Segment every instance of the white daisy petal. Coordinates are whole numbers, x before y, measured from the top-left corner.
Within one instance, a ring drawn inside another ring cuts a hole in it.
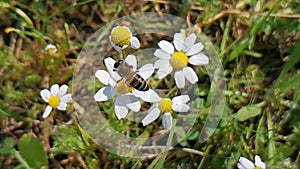
[[[119,120],[126,117],[128,113],[128,108],[126,106],[127,99],[126,97],[122,97],[125,95],[121,96],[120,96],[116,98],[114,110],[115,110],[115,113],[117,117]]]
[[[47,118],[51,112],[52,111],[52,107],[48,105],[45,109],[43,113],[42,118]]]
[[[150,89],[146,91],[141,91],[134,89],[132,92],[135,96],[141,98],[143,101],[152,103],[157,102],[161,99],[159,96],[154,90]]]
[[[52,44],[48,44],[44,49],[46,51],[50,50],[50,48],[53,52],[54,53],[58,52],[57,51],[57,50],[56,46]]]
[[[129,101],[126,105],[128,108],[134,112],[138,112],[140,110],[141,106],[141,104],[138,98],[132,95],[127,95]]]
[[[183,72],[185,77],[191,84],[195,84],[198,80],[198,77],[195,72],[191,67],[185,67],[184,69],[183,67]]]
[[[52,96],[56,96],[59,90],[59,85],[57,84],[53,84],[50,89]]]
[[[42,98],[45,102],[48,102],[48,100],[51,96],[51,94],[49,90],[48,89],[44,89],[40,91],[40,94]]]
[[[125,106],[121,106],[115,105],[115,109],[114,107],[115,113],[116,115],[119,120],[126,117],[128,113],[128,108]]]
[[[67,106],[67,104],[63,102],[60,102],[60,103],[57,108],[58,110],[65,111]]]
[[[197,34],[193,33],[189,35],[184,41],[183,51],[186,52],[192,48],[190,47],[192,47],[196,40],[196,35]]]
[[[237,166],[238,169],[252,169],[254,168],[249,168],[245,166],[243,166],[243,164],[238,163]]]
[[[182,51],[183,47],[184,39],[184,35],[181,33],[175,33],[174,36],[174,45],[177,51]]]
[[[132,66],[133,70],[137,70],[137,63],[136,56],[134,55],[129,55],[125,58],[125,62]]]
[[[169,60],[171,57],[171,55],[170,54],[165,52],[164,50],[160,49],[156,49],[154,53],[155,56],[161,59]]]
[[[109,86],[107,86],[102,88],[94,95],[95,102],[96,101],[102,102],[100,101],[106,101],[110,99],[114,96],[116,95],[116,89]]]
[[[68,86],[64,84],[65,85],[62,85],[59,89],[57,96],[60,97],[61,97],[66,94],[68,87]]]
[[[150,112],[150,109],[147,115],[146,115],[142,121],[143,125],[144,126],[145,126],[151,123],[156,120],[159,116],[160,115],[160,111],[157,106],[158,105],[154,106],[151,110]]]
[[[60,98],[60,100],[61,102],[68,103],[71,101],[72,101],[72,95],[71,94],[67,94],[63,96]]]
[[[202,43],[200,42],[195,44],[194,44],[189,51],[186,52],[187,57],[188,56],[191,56],[196,54],[202,51],[204,47]]]
[[[149,78],[153,73],[154,72],[154,68],[153,64],[147,64],[143,66],[138,70],[138,74],[145,80]]]
[[[169,42],[165,40],[163,40],[159,42],[158,45],[162,50],[169,54],[173,54],[174,52],[174,46]]]
[[[184,75],[183,70],[179,70],[177,71],[176,71],[174,75],[175,77],[175,82],[177,87],[181,89],[185,87],[185,79]]]
[[[139,49],[140,47],[140,43],[138,39],[139,38],[137,38],[134,36],[132,36],[130,40],[131,46],[133,49]]]
[[[255,167],[253,163],[251,161],[244,157],[240,157],[239,160],[237,167],[240,169],[253,169]]]
[[[110,80],[110,75],[107,71],[103,70],[97,70],[95,73],[96,78],[103,84],[106,85],[108,85]]]
[[[165,130],[170,130],[172,128],[172,124],[173,118],[171,114],[169,113],[164,113],[162,121],[163,126]]]
[[[173,103],[172,106],[172,110],[173,110],[177,112],[188,112],[188,111],[190,107],[186,104],[178,102],[177,103]]]
[[[263,169],[267,168],[266,167],[265,163],[263,162],[262,161],[260,156],[256,155],[255,156],[255,165],[262,168]]]
[[[104,62],[107,70],[112,78],[113,78],[117,81],[121,79],[121,77],[117,72],[112,69],[114,69],[114,65],[116,61],[113,59],[109,57],[105,59],[104,58]]]
[[[204,53],[201,53],[194,55],[190,57],[188,62],[193,65],[197,65],[197,66],[201,65],[205,65],[209,63],[209,59]]]
[[[168,75],[169,74],[170,74],[173,69],[173,68],[169,62],[168,60],[164,60],[160,59],[158,60],[154,63],[154,67],[157,68],[158,68],[157,74],[156,74],[159,79],[161,79]]]
[[[110,40],[113,47],[117,52],[121,53],[121,52],[123,48],[116,45],[111,41],[111,37],[110,36]]]
[[[172,103],[179,103],[177,102],[182,103],[187,103],[190,99],[188,95],[182,95],[174,97],[173,96]]]

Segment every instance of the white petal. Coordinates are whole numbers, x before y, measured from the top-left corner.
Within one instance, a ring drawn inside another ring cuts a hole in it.
[[[198,80],[198,77],[195,72],[191,67],[185,67],[184,69],[183,67],[183,72],[185,77],[191,84],[195,84]]]
[[[181,89],[185,87],[185,79],[184,75],[183,70],[179,70],[177,71],[176,71],[174,75],[175,77],[175,82],[177,87]]]
[[[169,42],[165,40],[163,40],[159,42],[158,45],[162,50],[169,54],[173,54],[174,52],[174,46]]]
[[[109,84],[110,79],[110,75],[107,71],[103,70],[98,70],[95,72],[95,76],[102,84],[107,85]]]
[[[205,65],[209,63],[209,59],[205,54],[201,53],[194,55],[190,57],[188,62],[193,65],[197,65],[197,66],[201,65]]]
[[[114,69],[114,65],[116,61],[110,57],[109,57],[105,59],[104,58],[104,62],[107,70],[112,78],[113,78],[117,81],[121,79],[121,77],[117,72],[112,69]]]
[[[123,97],[125,95],[117,97],[116,101],[115,102],[115,109],[114,107],[115,113],[118,119],[121,119],[126,117],[128,113],[128,108],[126,106],[126,101],[125,99],[127,98]]]
[[[125,95],[128,97],[128,101],[130,102],[126,103],[126,105],[127,107],[134,112],[138,112],[140,110],[141,106],[141,104],[138,98],[133,95]]]
[[[117,117],[119,120],[126,117],[128,113],[128,108],[125,106],[121,106],[115,105],[115,113]]]
[[[63,102],[60,102],[60,103],[57,108],[58,110],[65,111],[67,106],[67,104]]]
[[[171,114],[169,113],[164,113],[162,121],[163,126],[165,130],[170,130],[172,127],[172,123],[173,119]]]
[[[45,109],[43,113],[42,118],[47,118],[51,112],[52,111],[52,107],[48,105]]]
[[[266,167],[265,163],[263,162],[262,161],[260,156],[256,155],[255,156],[255,164],[257,167],[261,167],[263,169],[267,168]]]
[[[48,102],[48,100],[51,96],[51,94],[49,90],[48,89],[44,89],[40,91],[40,94],[42,98],[45,102]]]
[[[177,112],[188,112],[189,108],[190,108],[187,104],[178,102],[177,103],[173,103],[172,106],[172,110],[176,111]]]
[[[188,56],[191,56],[196,54],[202,51],[204,47],[202,43],[200,42],[195,44],[194,44],[189,51],[186,52],[187,57]]]
[[[144,118],[142,121],[143,125],[144,126],[145,126],[151,123],[156,120],[159,116],[160,115],[160,111],[157,106],[153,106],[153,108],[150,108],[149,112],[148,113]]]
[[[253,163],[251,161],[244,157],[240,157],[239,160],[237,167],[240,169],[253,169],[255,167]]]
[[[190,47],[192,47],[196,40],[196,35],[197,34],[193,33],[191,34],[186,38],[184,42],[183,51],[186,52],[192,48]]]
[[[59,89],[57,96],[60,97],[61,97],[66,94],[68,87],[68,86],[64,84],[65,85],[62,85]]]
[[[46,51],[48,51],[50,48],[53,52],[54,53],[58,52],[57,51],[57,50],[56,46],[52,44],[48,44],[44,49]]]
[[[121,52],[123,48],[116,45],[111,41],[111,37],[110,36],[110,40],[113,47],[117,52],[121,53]]]
[[[184,35],[181,33],[175,33],[174,36],[174,45],[177,51],[182,51],[184,42]]]
[[[237,166],[238,169],[252,169],[254,168],[249,168],[242,165],[243,164],[238,163]]]
[[[179,95],[181,96],[177,96],[172,99],[172,103],[178,103],[176,102],[183,103],[187,103],[190,99],[188,95]]]
[[[154,90],[150,89],[146,91],[141,91],[134,89],[132,92],[135,96],[141,98],[143,101],[152,103],[157,102],[161,99],[159,96]]]
[[[137,70],[137,63],[136,56],[134,55],[129,55],[125,58],[125,62],[132,66],[133,70]]]
[[[109,86],[107,86],[102,88],[94,95],[95,102],[96,101],[100,101],[98,102],[105,101],[106,101],[110,99],[115,95],[116,95],[116,89]]]
[[[169,74],[170,74],[173,69],[173,68],[169,62],[169,60],[164,60],[160,59],[158,60],[154,63],[154,67],[157,68],[158,68],[158,70],[157,74],[156,74],[159,79],[161,79],[168,75]]]
[[[72,95],[71,94],[67,94],[63,96],[60,98],[60,100],[61,102],[68,103],[71,101],[72,101]]]
[[[164,50],[160,49],[156,49],[154,53],[155,56],[161,59],[169,60],[171,57],[171,55],[170,54],[165,52]]]
[[[134,49],[139,49],[140,47],[140,43],[138,39],[136,37],[132,36],[130,40],[131,44],[131,47]]]
[[[57,84],[53,84],[50,89],[52,96],[56,96],[59,90],[59,85]]]
[[[154,72],[154,68],[153,64],[147,64],[143,66],[138,70],[138,74],[145,80],[149,78],[153,73]]]

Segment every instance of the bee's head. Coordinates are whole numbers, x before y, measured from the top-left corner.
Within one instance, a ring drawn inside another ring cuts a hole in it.
[[[122,60],[117,60],[114,65],[113,71],[117,71],[119,67],[124,61]]]

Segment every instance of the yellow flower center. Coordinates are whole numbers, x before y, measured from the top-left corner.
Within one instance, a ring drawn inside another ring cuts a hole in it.
[[[188,56],[183,52],[174,52],[170,60],[171,63],[174,69],[176,69],[176,70],[184,68],[186,65],[187,67],[188,61]]]
[[[256,167],[253,169],[263,169],[260,167]]]
[[[167,112],[171,113],[173,112],[172,109],[172,101],[168,98],[163,98],[159,101],[158,106],[158,107],[162,113],[166,113]]]
[[[131,87],[126,84],[126,80],[124,79],[120,81],[117,85],[117,91],[120,95],[121,94],[131,93],[133,89],[133,87]]]
[[[52,56],[56,53],[55,50],[56,49],[49,48],[51,49],[47,49],[46,53],[48,54],[46,55]]]
[[[51,96],[49,99],[48,104],[55,109],[57,108],[60,102],[60,98],[57,96]]]
[[[120,26],[120,27],[114,29],[111,33],[111,41],[116,45],[120,47],[122,47],[126,45],[129,45],[130,43],[130,36],[131,34],[127,28],[123,27]]]

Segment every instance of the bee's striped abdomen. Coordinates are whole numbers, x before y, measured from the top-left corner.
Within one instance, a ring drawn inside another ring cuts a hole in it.
[[[145,91],[149,90],[149,87],[146,81],[138,74],[134,72],[131,73],[127,76],[126,81],[127,82],[129,86],[131,86],[136,89],[141,91]]]

